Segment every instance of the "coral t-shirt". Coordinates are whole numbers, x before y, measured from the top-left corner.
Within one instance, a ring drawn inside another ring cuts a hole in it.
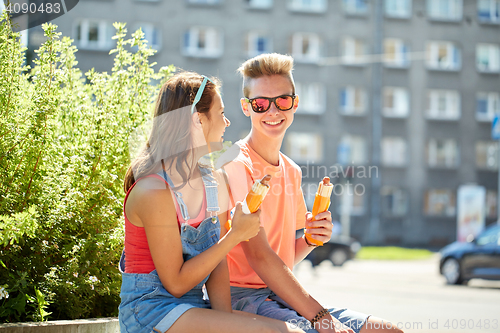
[[[279,154],[279,165],[275,166],[268,163],[246,143],[242,141],[235,142],[240,147],[240,152],[236,159],[223,167],[228,175],[229,183],[234,201],[243,201],[255,180],[260,179],[267,174],[271,174],[270,189],[261,206],[261,213],[260,218],[261,226],[265,229],[270,246],[290,269],[293,269],[295,254],[295,240],[296,230],[304,228],[305,222],[305,215],[307,211],[301,187],[302,172],[299,166],[281,152]],[[231,286],[251,288],[263,288],[267,286],[248,263],[241,245],[237,245],[229,253],[227,257]]]

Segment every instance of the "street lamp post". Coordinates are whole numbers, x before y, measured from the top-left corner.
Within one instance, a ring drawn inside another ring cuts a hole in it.
[[[380,149],[382,129],[381,108],[382,62],[374,62],[372,65],[372,151],[372,159],[371,164],[378,168],[380,165]],[[377,171],[377,175],[371,177],[371,202],[368,243],[375,244],[380,243],[380,201],[381,175]],[[376,0],[372,2],[375,14],[374,37],[374,54],[382,54],[383,32],[383,7],[382,0]]]

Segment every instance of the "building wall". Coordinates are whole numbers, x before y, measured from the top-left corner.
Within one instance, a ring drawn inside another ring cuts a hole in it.
[[[74,10],[54,21],[64,35],[75,36],[75,21],[88,18],[127,22],[130,32],[136,22],[154,23],[161,31],[161,50],[150,60],[158,62],[158,66],[173,64],[179,68],[220,77],[223,82],[223,96],[227,114],[232,123],[226,132],[226,138],[235,141],[250,131],[250,122],[240,111],[241,79],[235,72],[238,66],[250,56],[245,50],[246,34],[252,30],[267,32],[272,38],[272,52],[290,53],[293,32],[317,33],[322,39],[322,58],[326,63],[296,63],[294,73],[296,82],[322,82],[326,89],[325,111],[317,115],[297,113],[289,132],[321,133],[323,141],[323,152],[321,163],[301,163],[303,171],[309,171],[303,183],[317,183],[325,174],[310,172],[322,165],[329,170],[338,163],[337,150],[343,134],[358,135],[365,138],[368,153],[366,167],[370,166],[371,155],[373,84],[406,87],[410,93],[410,112],[407,118],[382,118],[382,137],[393,136],[405,138],[407,145],[407,164],[401,167],[377,166],[382,186],[397,186],[407,190],[409,197],[408,211],[404,216],[390,217],[382,212],[380,216],[380,243],[416,246],[441,246],[456,239],[456,216],[428,216],[424,211],[424,192],[432,188],[448,188],[455,192],[461,184],[476,183],[496,192],[497,187],[497,172],[481,170],[476,167],[476,140],[490,140],[491,122],[477,122],[476,115],[476,91],[500,91],[500,74],[480,73],[476,68],[476,42],[500,43],[500,25],[478,23],[477,1],[464,1],[462,19],[454,23],[429,19],[424,0],[412,0],[411,16],[405,20],[383,16],[383,38],[399,38],[406,41],[411,52],[424,52],[428,40],[442,40],[456,42],[461,52],[461,69],[457,71],[429,70],[423,57],[413,60],[407,68],[390,68],[383,66],[381,78],[372,78],[375,72],[372,63],[350,66],[341,64],[342,38],[350,35],[366,42],[368,55],[374,53],[375,5],[384,6],[384,1],[369,1],[366,15],[351,15],[344,12],[342,1],[327,0],[327,10],[320,13],[295,12],[288,9],[289,0],[274,0],[271,9],[251,9],[246,1],[221,1],[216,5],[192,4],[187,1],[158,1],[116,0],[102,1],[82,0]],[[181,52],[184,32],[192,26],[211,26],[223,30],[223,54],[213,59],[184,56]],[[452,89],[461,92],[461,116],[459,120],[449,121],[426,119],[427,89]],[[429,138],[456,139],[459,146],[459,167],[450,169],[430,168],[426,161],[426,145]],[[367,90],[367,112],[362,116],[346,116],[339,113],[340,89],[346,85],[360,86]],[[354,177],[353,182],[365,185],[364,212],[351,217],[350,233],[357,238],[367,242],[371,208],[370,196],[371,178]],[[107,51],[80,50],[77,55],[80,68],[85,71],[93,67],[100,71],[111,70],[112,60]],[[331,210],[335,219],[341,219],[337,208],[340,198],[334,196]],[[341,184],[344,179],[333,179]],[[487,223],[493,222],[494,218],[488,218]],[[284,152],[287,152],[285,137]]]

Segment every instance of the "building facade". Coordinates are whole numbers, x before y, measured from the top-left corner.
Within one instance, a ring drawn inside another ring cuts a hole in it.
[[[78,48],[77,59],[82,70],[110,71],[113,59],[107,54],[112,47],[113,21],[126,22],[129,32],[141,27],[152,47],[159,50],[151,61],[222,78],[226,113],[232,124],[226,131],[226,139],[234,141],[248,134],[250,123],[240,110],[241,80],[235,71],[243,61],[264,51],[291,54],[295,60],[294,76],[300,101],[299,109],[285,139],[282,151],[296,161],[303,170],[303,187],[307,203],[311,205],[318,182],[325,176],[330,176],[335,185],[331,209],[334,218],[342,222],[345,231],[365,244],[386,244],[439,247],[456,239],[457,191],[460,185],[474,183],[486,187],[486,224],[493,223],[497,217],[498,145],[490,138],[493,117],[500,112],[500,0],[176,0],[82,0],[73,10],[55,20],[61,32],[72,37]],[[31,29],[29,43],[33,46],[40,42],[39,30]]]

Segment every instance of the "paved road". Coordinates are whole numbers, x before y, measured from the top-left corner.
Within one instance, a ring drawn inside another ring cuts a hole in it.
[[[438,255],[431,259],[412,261],[385,261],[357,260],[347,263],[341,268],[334,267],[328,262],[324,262],[314,270],[307,260],[295,267],[294,273],[305,288],[323,305],[342,306],[390,320],[402,327],[406,333],[419,333],[426,332],[437,333],[468,332],[500,332],[500,281],[471,280],[467,286],[446,286],[444,279],[438,272]]]

